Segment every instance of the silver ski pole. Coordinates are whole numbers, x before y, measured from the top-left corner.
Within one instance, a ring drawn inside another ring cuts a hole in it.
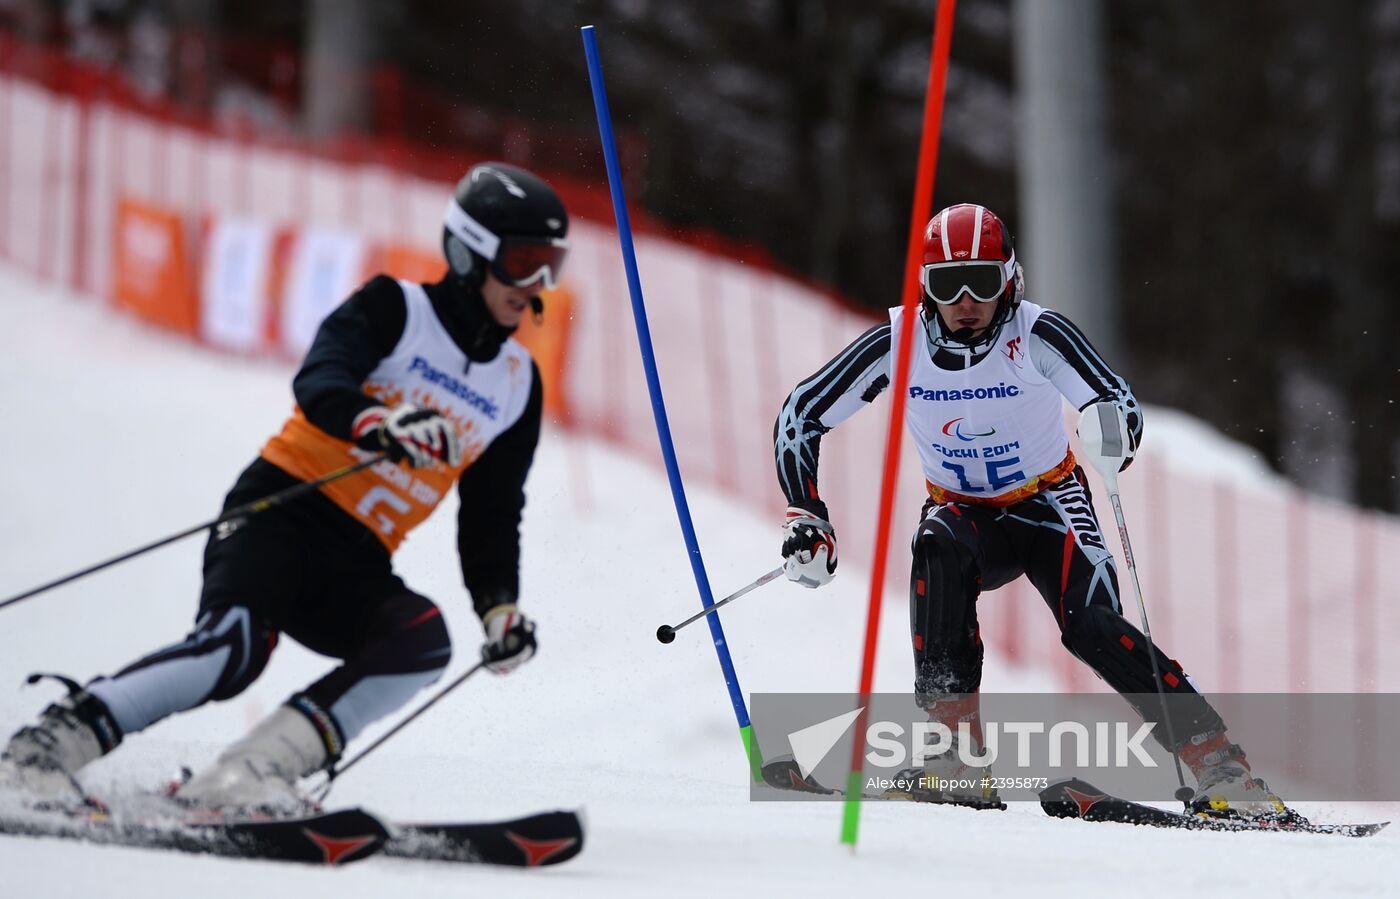
[[[326,484],[361,471],[387,458],[386,453],[377,453],[370,457],[310,481],[306,481],[225,512],[218,517],[168,536],[0,601],[0,610],[21,601],[167,545],[194,534],[211,529],[227,522],[240,522],[252,515],[272,509],[313,491]]]
[[[1152,636],[1117,484],[1119,469],[1127,453],[1126,426],[1121,409],[1116,404],[1103,402],[1090,407],[1098,414],[1091,414],[1088,409],[1081,422],[1080,437],[1090,462],[1104,480],[1115,517],[1127,567],[1133,584],[1154,681],[1161,706],[1162,714],[1179,784],[1175,797],[1187,805],[1194,792],[1186,785],[1167,704],[1165,691],[1157,659],[1157,648]]]
[[[676,631],[714,612],[724,605],[775,579],[783,573],[784,568],[780,566],[764,574],[754,581],[746,586],[716,602],[707,608],[674,626],[668,625],[661,625],[655,634],[659,642],[666,644],[674,642]]]
[[[368,755],[403,729],[484,667],[486,663],[482,661],[477,663],[440,690],[392,728],[383,734],[367,747],[342,765],[333,766],[327,772],[327,779],[318,789],[316,795],[317,801],[324,800],[337,778],[352,768]]]

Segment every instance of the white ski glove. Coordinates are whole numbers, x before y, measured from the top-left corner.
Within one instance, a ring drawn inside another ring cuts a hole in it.
[[[798,505],[788,506],[784,526],[784,540],[782,546],[785,574],[788,579],[810,588],[816,588],[832,581],[837,565],[837,552],[834,528],[827,519],[825,505],[818,500],[803,502],[808,508]]]
[[[1088,460],[1094,468],[1102,474],[1106,471],[1122,472],[1128,468],[1134,457],[1136,449],[1131,425],[1121,407],[1115,403],[1104,401],[1087,405],[1081,412],[1081,417],[1077,432]]]
[[[452,422],[436,410],[422,408],[410,403],[402,403],[391,410],[383,406],[372,407],[360,413],[352,423],[352,438],[357,445],[364,449],[387,452],[391,462],[406,460],[415,468],[427,467],[439,460],[454,468],[462,462],[462,451],[456,429]]]
[[[482,660],[488,669],[498,674],[506,674],[528,661],[536,652],[535,624],[513,604],[507,603],[493,607],[482,619],[486,634],[486,639],[481,651]]]

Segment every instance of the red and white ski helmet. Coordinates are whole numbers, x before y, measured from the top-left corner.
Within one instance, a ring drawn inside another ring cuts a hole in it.
[[[942,332],[942,321],[933,307],[933,297],[929,292],[930,268],[958,267],[973,263],[995,263],[1000,265],[1003,287],[997,301],[997,310],[985,334],[977,343],[983,343],[994,339],[1002,326],[1014,313],[1024,295],[1024,275],[1016,259],[1012,235],[1003,221],[992,211],[982,206],[964,203],[948,207],[935,214],[926,227],[924,235],[921,281],[924,286],[924,303],[926,316]]]

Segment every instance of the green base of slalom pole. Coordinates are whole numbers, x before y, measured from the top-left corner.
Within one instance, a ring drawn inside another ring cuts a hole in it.
[[[752,724],[740,728],[740,734],[743,741],[751,772],[752,777],[755,783],[763,782],[762,773],[762,753],[752,729]]]
[[[844,803],[841,842],[850,846],[854,852],[857,841],[862,791],[863,787],[862,783],[863,773],[859,770],[853,770],[849,776],[846,787],[846,799]]]

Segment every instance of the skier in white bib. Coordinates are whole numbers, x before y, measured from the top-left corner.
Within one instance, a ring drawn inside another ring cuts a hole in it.
[[[1170,733],[1158,723],[1153,735],[1186,764],[1198,781],[1192,811],[1208,815],[1288,818],[1292,813],[1252,772],[1241,748],[1230,740],[1220,716],[1195,690],[1182,669],[1123,617],[1114,563],[1091,505],[1087,481],[1069,446],[1061,400],[1082,411],[1098,403],[1114,403],[1127,421],[1128,438],[1121,466],[1126,469],[1142,437],[1142,412],[1129,387],[1067,317],[1024,300],[1024,280],[1006,224],[985,207],[961,203],[938,212],[925,229],[921,275],[923,301],[914,321],[906,322],[901,308],[890,309],[890,322],[872,327],[791,392],[774,426],[778,478],[788,502],[782,550],[788,578],[812,588],[831,581],[837,566],[836,532],[817,488],[820,437],[877,397],[890,383],[892,351],[906,325],[916,329],[904,420],[920,456],[929,494],[914,541],[910,605],[916,696],[931,718],[956,735],[960,721],[980,745],[979,690],[983,656],[976,611],[978,595],[1026,575],[1054,614],[1064,645],[1132,703],[1161,689],[1171,698]],[[952,747],[899,777],[928,784],[983,782]],[[915,788],[909,798],[974,805],[999,805],[994,790],[974,786],[962,789]]]

